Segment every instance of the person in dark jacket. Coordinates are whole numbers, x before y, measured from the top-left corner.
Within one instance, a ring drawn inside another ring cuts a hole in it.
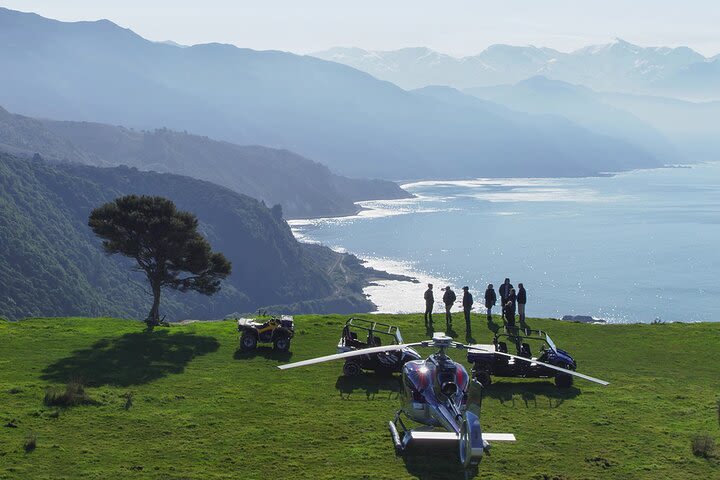
[[[510,282],[509,278],[505,278],[504,282],[499,288],[499,292],[501,301],[502,315],[503,319],[506,319],[505,310],[505,305],[507,302],[507,297],[510,291],[513,287]]]
[[[445,292],[443,296],[443,302],[445,306],[446,314],[446,325],[448,330],[452,329],[452,324],[451,309],[456,300],[456,294],[451,290],[450,286],[445,287]]]
[[[469,287],[464,285],[463,290],[463,294],[462,303],[464,316],[466,324],[466,332],[470,334],[471,330],[470,313],[474,302],[472,294],[469,291]]]
[[[485,306],[487,310],[487,317],[488,321],[492,321],[492,315],[491,311],[492,307],[496,304],[497,300],[496,294],[494,290],[493,284],[489,284],[485,292]]]
[[[527,301],[527,296],[526,291],[523,285],[523,283],[519,283],[519,286],[517,296],[517,304],[519,319],[521,326],[525,324],[525,305]]]
[[[432,317],[432,313],[434,304],[433,285],[429,283],[427,289],[424,294],[425,306],[424,320],[426,329],[431,328],[433,324]]]
[[[508,326],[513,327],[515,326],[516,299],[516,293],[514,288],[511,288],[508,295],[506,297],[504,307],[505,305],[505,317]]]

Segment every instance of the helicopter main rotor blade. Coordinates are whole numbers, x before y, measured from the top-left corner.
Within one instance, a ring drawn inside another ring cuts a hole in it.
[[[469,349],[478,350],[504,356],[518,360],[524,361],[530,363],[535,363],[551,369],[572,375],[605,386],[609,385],[609,382],[593,377],[571,370],[559,367],[546,363],[520,356],[497,351],[493,351],[475,347],[470,345],[464,346]]]
[[[279,365],[278,368],[282,370],[321,363],[336,360],[377,353],[401,350],[405,348],[423,345],[423,342],[393,345],[374,347],[325,356],[287,364]]]

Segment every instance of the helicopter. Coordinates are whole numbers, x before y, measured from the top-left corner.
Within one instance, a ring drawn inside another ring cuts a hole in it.
[[[446,352],[450,349],[457,349],[487,351],[487,346],[462,344],[441,332],[435,332],[432,339],[413,343],[375,347],[325,356],[277,366],[282,370],[375,353],[387,352],[410,347],[434,348],[438,350],[424,360],[412,360],[405,363],[402,369],[401,407],[397,412],[393,421],[387,422],[397,455],[402,455],[411,444],[430,442],[457,442],[459,462],[466,468],[477,466],[485,453],[489,452],[491,441],[516,441],[512,433],[483,433],[480,423],[480,411],[483,385],[471,378],[464,366],[450,358]],[[608,382],[570,370],[512,354],[494,351],[491,353],[539,365],[603,385],[608,385]],[[402,415],[424,426],[409,430],[402,421]],[[446,431],[436,431],[439,426]]]

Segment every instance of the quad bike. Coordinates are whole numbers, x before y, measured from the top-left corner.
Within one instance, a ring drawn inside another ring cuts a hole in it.
[[[267,318],[261,318],[257,320],[246,318],[241,318],[237,320],[238,330],[241,334],[240,339],[240,347],[242,351],[250,351],[256,349],[258,343],[272,343],[274,350],[282,352],[289,352],[291,340],[294,335],[294,321],[292,316],[285,315],[279,316],[272,315]]]

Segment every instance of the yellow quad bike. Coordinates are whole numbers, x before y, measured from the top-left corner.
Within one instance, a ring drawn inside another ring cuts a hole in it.
[[[240,347],[242,351],[251,351],[256,349],[258,343],[272,343],[274,351],[285,352],[289,351],[291,340],[294,335],[294,322],[293,317],[288,315],[276,316],[273,315],[265,321],[246,318],[241,318],[237,320],[238,330],[241,334],[240,339]]]

